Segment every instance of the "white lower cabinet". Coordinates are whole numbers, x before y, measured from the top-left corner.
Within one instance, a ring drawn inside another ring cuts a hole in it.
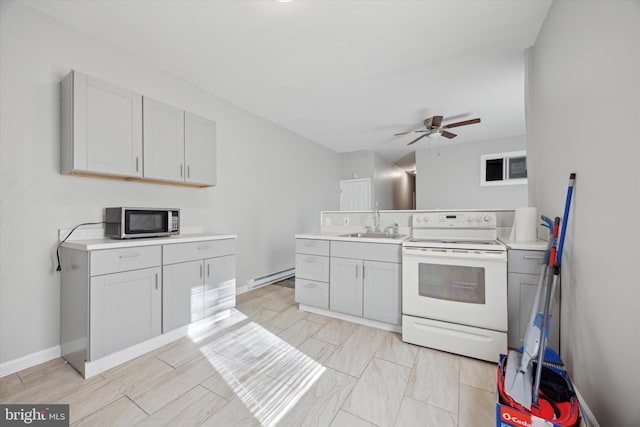
[[[194,242],[163,244],[162,240],[155,244],[107,249],[79,249],[77,243],[69,244],[77,247],[61,246],[61,353],[66,360],[86,377],[94,375],[101,370],[138,356],[151,349],[182,336],[176,329],[235,306],[235,237]]]
[[[328,309],[394,325],[401,325],[401,244],[395,244],[357,242],[331,241],[331,262],[329,289],[330,301]]]
[[[331,257],[330,268],[329,295],[329,306],[331,310],[360,317],[363,315],[363,281],[362,277],[363,267],[363,261],[357,259],[341,258]]]
[[[166,245],[163,254],[163,274],[164,278],[162,331],[165,333],[235,306],[235,256],[231,253],[232,249],[227,240],[218,242],[203,242],[174,245]],[[212,255],[217,255],[210,258],[205,258]]]
[[[89,360],[94,360],[123,349],[161,334],[161,305],[162,295],[160,271],[159,267],[97,276],[91,278],[90,291],[90,322],[91,328],[90,339]]]
[[[193,261],[164,266],[163,271],[164,282],[162,331],[166,332],[199,320],[235,306],[235,256],[230,255],[210,259]]]
[[[203,301],[204,307],[204,317],[208,317],[223,310],[229,309],[235,306],[236,287],[235,272],[235,255],[227,255],[205,260],[203,276],[204,275]]]
[[[387,262],[363,261],[363,272],[364,276],[363,285],[363,317],[388,323],[399,325],[401,324],[401,264]]]
[[[329,309],[329,254],[330,242],[326,240],[306,239],[297,238],[296,241],[296,253],[295,264],[296,268],[295,287],[295,301],[300,304],[325,309]]]
[[[166,332],[202,319],[204,315],[203,282],[202,272],[203,264],[203,260],[195,261],[163,266],[163,308],[162,331]]]
[[[518,348],[523,345],[523,339],[529,322],[539,280],[543,251],[525,250],[517,250],[509,249],[508,255],[508,346],[512,348]],[[548,345],[556,351],[560,352],[560,289],[557,289],[552,302],[552,317]],[[542,312],[544,308],[544,298],[542,296],[538,312]]]
[[[332,257],[329,292],[330,300],[329,306],[331,310],[343,313],[397,325],[401,324],[401,271],[400,264],[395,263]]]

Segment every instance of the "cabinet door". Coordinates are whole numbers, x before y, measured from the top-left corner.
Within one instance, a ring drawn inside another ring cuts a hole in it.
[[[162,297],[160,267],[138,270],[91,277],[90,294],[90,344],[89,359],[94,360],[151,338],[161,333],[161,303]]]
[[[180,182],[184,182],[185,178],[184,151],[184,111],[144,96],[143,101],[143,127],[144,167],[143,174],[145,178],[159,179]]]
[[[212,121],[188,112],[185,112],[185,151],[186,173],[186,182],[191,183],[209,185],[216,185],[216,123]]]
[[[329,302],[329,309],[336,311],[357,316],[362,316],[363,300],[363,281],[362,276],[363,264],[362,260],[332,257],[330,263]]]
[[[201,260],[163,266],[163,313],[162,330],[165,333],[195,321],[201,320],[204,314],[203,293],[203,276],[204,262]]]
[[[142,95],[133,92],[102,81],[82,73],[74,72],[73,97],[73,168],[78,170],[125,176],[142,177]]]
[[[401,325],[401,271],[400,264],[383,262],[369,261],[364,261],[364,266],[363,273],[364,277],[363,284],[363,317],[397,325]]]
[[[519,273],[508,273],[508,345],[512,348],[518,348],[522,345],[525,332],[528,326],[537,288],[539,275]],[[552,312],[551,329],[549,335],[549,346],[559,353],[560,309],[559,291],[557,291],[552,303]],[[538,312],[544,311],[544,296],[542,296]]]
[[[218,257],[205,260],[204,300],[204,316],[206,317],[223,310],[231,308],[235,306],[236,287],[235,275],[235,255]]]

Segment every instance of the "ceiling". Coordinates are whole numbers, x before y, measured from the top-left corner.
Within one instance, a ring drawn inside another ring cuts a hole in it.
[[[525,50],[533,45],[552,0],[470,0],[382,1],[294,0],[290,2],[233,0],[23,0],[27,4],[184,79],[232,103],[338,152],[367,149],[377,151],[391,161],[401,164],[411,158],[414,150],[434,144],[467,143],[524,134],[524,74]],[[480,117],[483,123],[455,129],[458,137],[451,141],[426,138],[411,146],[406,145],[415,135],[393,137],[394,133],[421,128],[424,118],[441,114],[455,121]]]

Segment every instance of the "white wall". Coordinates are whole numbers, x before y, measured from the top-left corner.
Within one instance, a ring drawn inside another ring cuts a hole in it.
[[[427,141],[435,146],[416,151],[416,209],[493,209],[514,208],[528,206],[527,185],[485,186],[480,186],[480,155],[521,150],[525,150],[526,142],[525,135],[497,140],[473,143],[447,145],[446,141],[435,142]]]
[[[237,270],[238,286],[244,286],[249,279],[294,267],[294,233],[319,229],[319,211],[338,208],[339,156],[330,150],[270,123],[157,68],[101,43],[74,29],[26,6],[2,0],[0,4],[0,118],[2,125],[0,134],[0,363],[59,344],[59,275],[54,272],[54,248],[57,242],[57,230],[88,221],[101,221],[105,206],[132,205],[181,207],[183,225],[203,225],[207,232],[238,234]],[[95,179],[60,175],[59,144],[59,82],[73,68],[215,120],[218,126],[218,186],[200,189]]]
[[[638,395],[640,388],[640,341],[637,334],[640,327],[640,284],[638,272],[640,227],[636,224],[640,205],[640,139],[640,2],[636,1],[557,1],[552,6],[530,55],[528,68],[527,109],[530,203],[553,215],[562,215],[569,173],[577,172],[575,194],[562,261],[562,309],[561,354],[580,392],[602,426],[640,426]]]

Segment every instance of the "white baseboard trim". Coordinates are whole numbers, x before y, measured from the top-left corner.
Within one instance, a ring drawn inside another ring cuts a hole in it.
[[[573,386],[579,401],[582,414],[586,419],[586,423],[588,427],[600,427],[598,422],[593,413],[580,393],[574,383]]]
[[[299,310],[347,321],[358,324],[375,328],[398,333],[402,333],[402,327],[399,325],[395,325],[384,322],[377,321],[364,318],[336,312],[315,307],[302,304],[299,304]]]
[[[61,357],[61,349],[60,344],[47,349],[32,353],[16,359],[11,360],[6,362],[0,363],[0,378],[54,359]]]
[[[88,379],[98,374],[142,355],[183,337],[187,335],[188,330],[188,326],[184,326],[167,333],[160,335],[138,344],[132,346],[96,360],[84,362],[84,378]]]

